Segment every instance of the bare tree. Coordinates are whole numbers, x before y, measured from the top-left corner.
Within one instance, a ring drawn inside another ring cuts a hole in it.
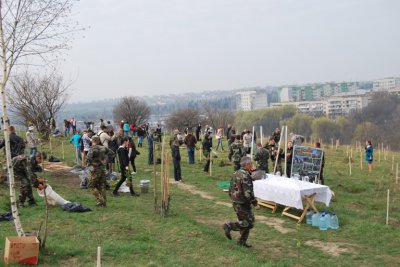
[[[17,234],[23,237],[24,231],[20,219],[16,203],[14,175],[11,159],[9,133],[7,130],[9,123],[8,113],[6,107],[6,86],[14,68],[22,59],[37,56],[41,59],[45,59],[47,55],[51,55],[64,48],[68,48],[71,35],[76,30],[76,25],[68,19],[72,7],[75,0],[0,0],[0,42],[1,50],[0,54],[2,67],[2,75],[0,83],[0,90],[2,98],[2,109],[4,124],[4,136],[6,143],[6,153],[7,167],[9,175],[9,182],[11,207]]]
[[[166,124],[167,128],[172,129],[192,128],[196,126],[201,120],[199,110],[195,109],[189,109],[183,109],[176,112],[170,115],[167,119]]]
[[[208,119],[208,123],[215,129],[222,127],[224,128],[227,124],[232,123],[234,119],[234,115],[232,111],[224,109],[219,109],[215,107],[210,106],[212,105],[205,104],[203,107],[206,115]]]
[[[19,123],[24,124],[33,124],[46,140],[51,132],[51,123],[55,118],[56,114],[62,109],[68,99],[67,90],[70,86],[63,84],[63,78],[54,74],[41,77],[38,76],[34,77],[25,72],[22,76],[17,76],[11,80],[12,90],[8,93],[11,110],[16,116]]]
[[[123,97],[114,107],[113,111],[114,115],[114,121],[119,121],[124,120],[135,125],[146,124],[151,114],[150,108],[148,106],[144,101],[139,100],[134,97]]]

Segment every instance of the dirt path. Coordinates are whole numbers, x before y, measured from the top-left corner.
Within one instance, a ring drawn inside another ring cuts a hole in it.
[[[277,231],[283,234],[289,233],[294,231],[295,230],[288,228],[286,228],[282,225],[286,222],[283,219],[267,217],[259,215],[257,215],[256,220],[262,223],[274,228]],[[198,195],[203,198],[206,199],[211,200],[215,200],[215,197],[210,194],[210,193],[202,191],[196,188],[195,186],[179,182],[171,181],[171,183],[177,185],[177,187],[181,189],[189,192],[193,194]],[[215,204],[227,207],[232,207],[232,204],[228,202],[216,201]],[[202,219],[198,221],[201,222],[209,222],[206,224],[210,224],[216,223],[214,224],[219,224],[222,222],[211,222],[208,220]]]

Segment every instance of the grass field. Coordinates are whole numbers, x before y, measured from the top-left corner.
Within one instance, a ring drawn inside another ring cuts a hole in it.
[[[392,169],[392,156],[397,164],[400,160],[400,154],[389,152],[386,162],[382,157],[380,163],[376,152],[373,174],[367,174],[365,161],[364,170],[360,170],[360,152],[353,147],[354,160],[350,177],[346,147],[332,148],[326,146],[325,182],[336,193],[329,209],[318,203],[317,208],[337,212],[340,222],[340,230],[324,232],[303,223],[297,230],[295,220],[280,215],[281,207],[275,215],[265,208],[255,212],[257,217],[255,227],[251,232],[249,239],[254,248],[248,249],[237,246],[235,241],[227,240],[221,226],[226,221],[235,220],[235,215],[226,192],[217,187],[217,182],[229,180],[233,168],[228,163],[226,150],[218,153],[218,158],[214,161],[212,178],[203,173],[204,162],[199,163],[199,151],[196,151],[196,165],[189,166],[185,147],[181,149],[183,178],[184,184],[171,184],[171,205],[169,215],[164,219],[154,210],[151,184],[150,193],[135,198],[126,195],[116,198],[108,191],[108,206],[104,208],[95,208],[95,199],[88,191],[79,188],[79,178],[68,172],[46,172],[47,179],[55,191],[68,200],[80,202],[94,211],[85,213],[68,213],[57,207],[51,207],[49,219],[49,233],[46,245],[47,249],[40,255],[39,266],[95,266],[97,246],[101,246],[103,266],[295,266],[299,264],[303,266],[400,266],[400,185],[395,183],[395,173]],[[20,209],[24,231],[37,230],[44,217],[45,201],[34,192],[35,197],[39,203],[37,207]],[[138,172],[135,176],[135,187],[143,179],[153,179],[152,167],[147,166],[147,147],[139,148],[141,154],[136,159]],[[63,137],[52,142],[52,149],[56,157],[61,157],[61,140],[65,143],[66,164],[73,165],[73,149]],[[13,222],[0,222],[0,240],[16,235]],[[386,226],[386,195],[389,188],[391,197],[389,226]],[[8,188],[0,184],[1,203],[4,204]],[[3,240],[0,247],[0,254],[5,253]],[[5,212],[5,205],[0,205],[0,213]],[[300,260],[297,245],[300,240]],[[224,167],[219,166],[221,161],[227,163]],[[49,144],[43,148],[49,152]]]

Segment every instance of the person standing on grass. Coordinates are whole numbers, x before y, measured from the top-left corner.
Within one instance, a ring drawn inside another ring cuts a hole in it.
[[[78,131],[77,129],[73,137],[70,138],[69,142],[72,143],[73,143],[75,150],[75,164],[78,165],[82,159],[81,154],[81,137],[79,129]]]
[[[135,163],[135,159],[137,155],[140,155],[140,153],[136,148],[136,146],[132,137],[128,137],[129,141],[128,148],[128,154],[129,158],[132,168],[132,170],[131,175],[136,174],[137,170],[136,169]]]
[[[221,145],[221,148],[223,152],[224,150],[222,141],[223,129],[222,127],[221,127],[217,129],[216,135],[217,143],[216,147],[216,151],[218,151],[219,145]]]
[[[243,147],[246,154],[250,154],[251,153],[252,139],[252,135],[250,130],[246,130],[245,134],[243,136]]]
[[[114,190],[113,191],[113,196],[118,196],[118,190],[124,181],[125,183],[126,179],[127,181],[126,184],[129,188],[131,196],[137,196],[141,195],[137,193],[133,190],[132,177],[130,173],[127,180],[127,172],[129,172],[129,154],[128,150],[129,142],[129,138],[124,136],[121,140],[121,145],[117,150],[118,159],[120,167],[121,174],[121,178],[120,179],[116,185]]]
[[[365,152],[366,150],[366,161],[368,164],[368,170],[370,174],[372,172],[373,156],[373,149],[372,142],[368,140],[367,142],[366,140]]]
[[[115,155],[113,151],[108,148],[104,146],[100,145],[100,139],[97,135],[92,138],[92,146],[89,151],[87,156],[87,160],[89,171],[89,182],[88,187],[96,198],[97,200],[96,206],[101,206],[105,207],[107,199],[106,196],[106,167],[108,162],[108,158]]]
[[[203,139],[202,146],[203,154],[206,160],[206,164],[204,168],[204,172],[207,173],[209,173],[209,169],[211,160],[211,154],[212,142],[211,143],[212,137],[213,136],[208,133],[207,132],[204,136],[204,141]]]
[[[190,164],[194,164],[195,162],[195,149],[197,141],[195,136],[193,134],[191,128],[190,130],[189,128],[188,133],[186,137],[185,135],[184,142],[186,145],[188,153],[189,163]]]
[[[89,130],[87,130],[83,132],[82,141],[83,146],[82,161],[82,166],[87,166],[87,160],[86,162],[87,155],[89,151],[90,147],[92,132]]]
[[[195,132],[196,136],[196,140],[198,141],[202,140],[200,138],[201,129],[202,127],[200,122],[196,128],[196,134]]]
[[[292,141],[290,141],[287,143],[286,160],[286,175],[289,179],[291,176],[292,163],[293,155],[293,145]]]
[[[231,240],[232,238],[230,231],[240,231],[240,236],[237,243],[241,246],[248,248],[252,247],[247,242],[250,231],[254,226],[255,218],[252,209],[252,205],[258,210],[260,207],[254,195],[252,179],[250,173],[253,168],[253,163],[250,157],[246,156],[241,159],[240,165],[242,167],[232,175],[229,191],[229,195],[232,201],[232,204],[237,216],[238,221],[234,222],[224,223],[223,227],[226,237]]]
[[[178,140],[174,140],[171,146],[171,150],[174,168],[174,175],[175,181],[182,181],[181,174],[181,167],[180,162],[181,164],[181,158],[179,148],[180,147],[179,142]]]
[[[154,164],[153,151],[154,141],[155,143],[154,131],[152,128],[148,137],[148,165],[150,165]]]
[[[259,170],[263,170],[266,172],[264,173],[269,173],[268,163],[269,155],[268,151],[267,149],[262,147],[261,143],[257,143],[257,148],[256,153],[254,157],[254,160],[258,162],[258,168]]]
[[[30,152],[29,157],[31,158],[35,156],[37,149],[36,144],[37,146],[37,139],[33,131],[34,130],[34,126],[30,126],[29,125],[28,130],[26,133],[26,141],[30,150]]]

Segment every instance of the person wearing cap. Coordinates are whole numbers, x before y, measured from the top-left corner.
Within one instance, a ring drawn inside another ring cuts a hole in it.
[[[96,206],[101,206],[105,207],[107,199],[106,196],[106,167],[110,157],[115,156],[115,153],[110,149],[104,146],[100,145],[100,138],[97,136],[92,136],[92,146],[89,151],[87,157],[87,162],[89,170],[89,182],[88,187],[96,198],[97,200]]]
[[[34,130],[34,126],[30,126],[29,125],[28,130],[26,133],[26,138],[27,144],[30,150],[29,156],[30,158],[34,157],[37,150],[37,140],[33,131]]]

